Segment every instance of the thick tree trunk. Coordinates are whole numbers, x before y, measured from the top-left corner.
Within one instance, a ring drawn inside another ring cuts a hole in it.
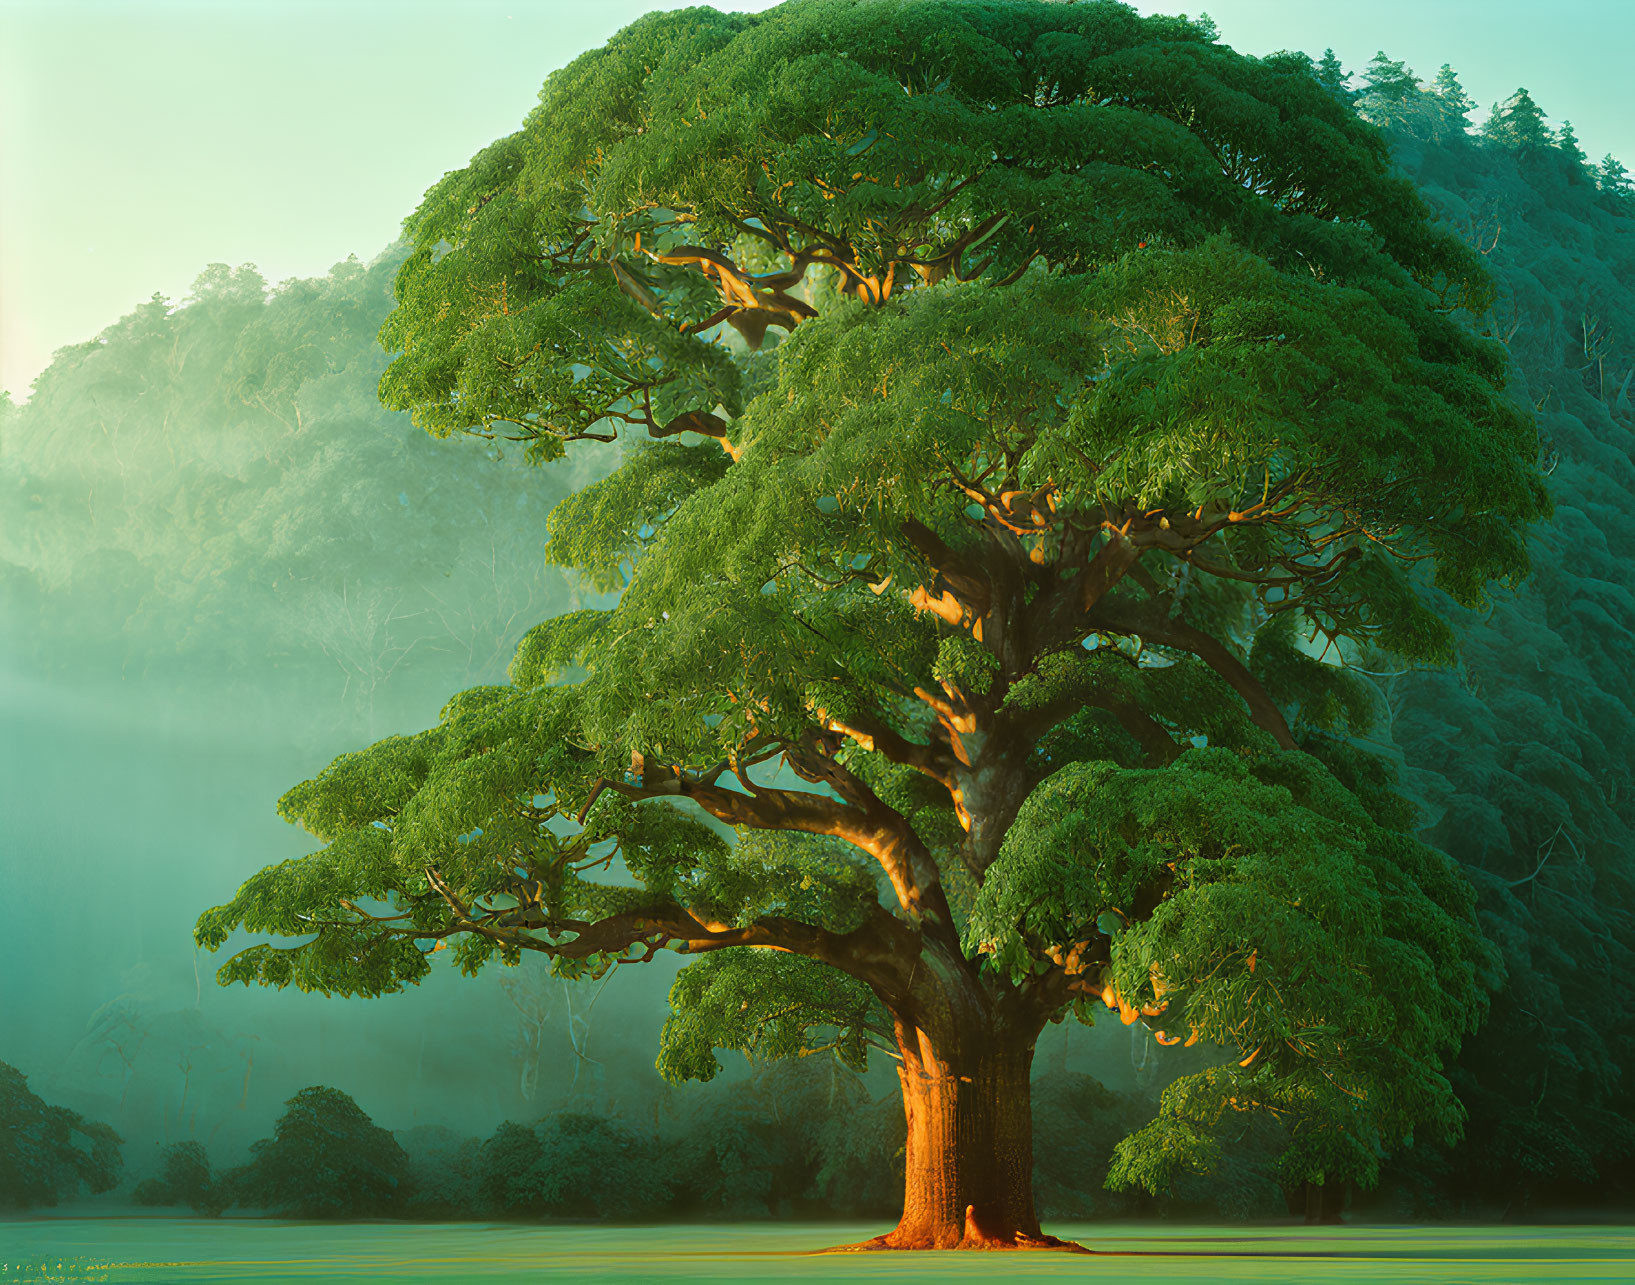
[[[897,1032],[902,1059],[900,1070],[907,1127],[904,1209],[895,1230],[856,1248],[872,1249],[1077,1248],[1041,1233],[1033,1203],[1030,1073],[1037,1030],[1010,1031],[987,1022],[971,1021],[935,1040],[924,1030],[899,1022]]]

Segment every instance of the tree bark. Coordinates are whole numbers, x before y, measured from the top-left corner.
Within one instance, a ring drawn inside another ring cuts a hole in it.
[[[1038,1029],[1030,1024],[1021,1028],[984,1014],[967,1016],[950,1029],[942,1022],[935,1033],[899,1019],[896,1033],[902,1061],[899,1071],[907,1126],[904,1209],[898,1226],[892,1231],[853,1249],[1077,1249],[1074,1244],[1041,1234],[1033,1201],[1030,1071]]]

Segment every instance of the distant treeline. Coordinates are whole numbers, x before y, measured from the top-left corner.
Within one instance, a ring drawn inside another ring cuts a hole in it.
[[[896,1095],[871,1098],[861,1078],[827,1057],[765,1064],[748,1083],[679,1118],[639,1121],[582,1111],[558,1111],[530,1123],[503,1122],[488,1138],[462,1137],[443,1127],[425,1126],[393,1134],[375,1123],[346,1092],[323,1086],[305,1088],[289,1099],[270,1136],[253,1144],[248,1164],[218,1169],[200,1142],[173,1143],[131,1193],[136,1204],[218,1216],[229,1210],[301,1218],[664,1220],[690,1218],[889,1217],[900,1207],[905,1124]],[[1088,1075],[1057,1071],[1043,1077],[1035,1088],[1036,1192],[1047,1217],[1084,1218],[1166,1212],[1247,1217],[1282,1211],[1282,1196],[1253,1163],[1231,1162],[1224,1173],[1191,1181],[1166,1201],[1105,1191],[1102,1184],[1116,1143],[1150,1114],[1151,1104],[1109,1091]],[[57,1190],[38,1184],[24,1198],[0,1188],[0,1203],[49,1204],[77,1189],[69,1169],[62,1169]]]

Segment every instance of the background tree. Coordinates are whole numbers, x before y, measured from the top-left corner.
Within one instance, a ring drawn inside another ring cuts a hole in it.
[[[195,1140],[167,1146],[162,1154],[160,1172],[138,1184],[131,1195],[136,1204],[151,1206],[186,1205],[202,1217],[219,1217],[231,1202],[229,1184],[214,1174],[205,1148]]]
[[[478,1195],[501,1213],[560,1216],[573,1218],[608,1217],[629,1219],[661,1205],[670,1192],[652,1149],[626,1127],[597,1116],[578,1112],[555,1115],[531,1128],[507,1122],[481,1147]]]
[[[1629,171],[1616,157],[1609,153],[1602,160],[1596,170],[1597,186],[1615,212],[1627,214],[1635,213],[1635,186],[1631,182]]]
[[[1566,169],[1571,181],[1582,182],[1585,174],[1586,156],[1578,141],[1570,121],[1564,121],[1555,136],[1555,146],[1567,161]]]
[[[1460,326],[1446,302],[1485,296],[1477,256],[1437,229],[1375,134],[1314,80],[1304,57],[1242,58],[1184,19],[1140,18],[1122,5],[803,2],[758,15],[654,14],[552,77],[527,125],[436,186],[410,221],[382,395],[431,431],[516,439],[537,460],[632,429],[622,468],[552,511],[550,557],[621,595],[616,606],[548,620],[523,640],[509,685],[455,696],[436,728],[343,757],[279,805],[328,846],[262,873],[197,927],[212,949],[239,927],[305,939],[240,951],[221,978],[374,995],[420,979],[443,943],[468,970],[538,950],[566,975],[596,975],[667,948],[706,956],[679,981],[660,1062],[674,1075],[706,1074],[712,1047],[833,1051],[856,1066],[880,1043],[900,1060],[907,1125],[905,1213],[886,1246],[1042,1245],[1031,1189],[1029,1063],[1045,1024],[1097,1001],[1195,1051],[1152,1123],[1121,1145],[1112,1180],[1157,1189],[1216,1160],[1222,1122],[1258,1110],[1278,1122],[1283,1185],[1373,1179],[1379,1158],[1414,1134],[1452,1137],[1461,1113],[1441,1071],[1496,973],[1455,868],[1412,838],[1377,769],[1320,730],[1368,723],[1367,695],[1336,663],[1364,643],[1431,662],[1451,656],[1451,633],[1403,568],[1417,559],[1458,602],[1525,571],[1524,526],[1547,511],[1531,420],[1503,396],[1503,353]]]
[[[1332,48],[1325,48],[1322,58],[1314,64],[1314,72],[1320,83],[1333,94],[1345,102],[1351,102],[1355,97],[1356,92],[1349,87],[1350,74],[1346,71]]]
[[[1510,98],[1501,103],[1495,104],[1488,119],[1483,123],[1481,132],[1484,138],[1516,151],[1527,152],[1551,146],[1552,138],[1541,110],[1525,88],[1519,88]]]
[[[26,1078],[12,1066],[0,1062],[0,1205],[26,1209],[40,1205],[51,1206],[82,1187],[95,1194],[111,1190],[117,1183],[121,1170],[120,1137],[107,1125],[88,1120],[66,1108],[50,1105],[28,1090]]]
[[[291,1216],[310,1218],[357,1218],[396,1212],[407,1193],[408,1158],[391,1133],[373,1123],[348,1094],[329,1087],[312,1086],[293,1095],[274,1127],[274,1136],[253,1143],[251,1162],[232,1173],[233,1202],[260,1206]]]
[[[1380,50],[1362,73],[1363,86],[1355,101],[1356,110],[1367,120],[1382,127],[1403,129],[1412,132],[1422,132],[1433,126],[1434,119],[1426,110],[1428,99],[1418,80],[1402,61],[1390,59]]]
[[[1454,69],[1448,64],[1443,63],[1431,88],[1433,117],[1437,123],[1436,137],[1442,141],[1461,140],[1466,136],[1469,126],[1468,115],[1476,105],[1464,89]]]

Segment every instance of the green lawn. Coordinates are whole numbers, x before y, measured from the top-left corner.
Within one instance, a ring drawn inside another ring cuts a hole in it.
[[[105,1219],[44,1218],[0,1223],[0,1282],[295,1282],[368,1281],[383,1285],[434,1280],[494,1283],[551,1280],[598,1282],[1068,1280],[1334,1282],[1628,1282],[1635,1279],[1635,1227],[1502,1228],[1457,1226],[1362,1226],[1333,1229],[1113,1224],[1052,1227],[1103,1253],[1089,1257],[1049,1253],[820,1255],[814,1249],[860,1239],[881,1229],[872,1225],[564,1227],[464,1224],[319,1224],[261,1220]]]

